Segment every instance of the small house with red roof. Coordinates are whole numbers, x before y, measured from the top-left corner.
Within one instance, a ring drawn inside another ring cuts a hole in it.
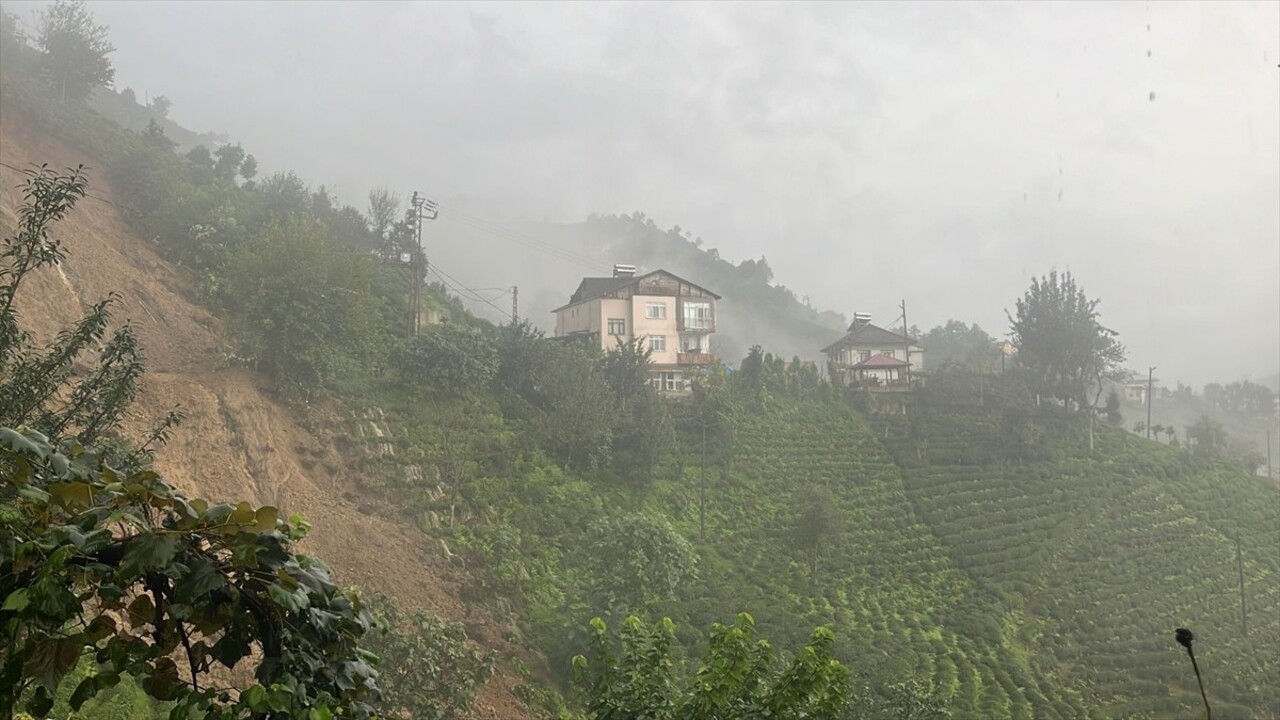
[[[844,336],[822,350],[828,357],[828,366],[833,378],[848,384],[868,385],[873,387],[905,389],[911,376],[924,370],[924,350],[914,338],[870,324],[870,316],[858,313]]]

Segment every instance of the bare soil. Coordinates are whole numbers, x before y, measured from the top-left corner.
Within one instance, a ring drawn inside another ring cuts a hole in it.
[[[278,506],[285,515],[300,511],[314,527],[302,549],[323,559],[334,569],[338,583],[387,592],[403,607],[424,609],[450,620],[466,623],[477,642],[508,655],[517,650],[504,641],[489,610],[460,600],[466,570],[444,556],[439,544],[402,519],[371,511],[360,503],[359,479],[333,445],[345,422],[332,408],[292,408],[270,393],[263,379],[252,371],[228,365],[230,347],[223,322],[193,300],[195,287],[189,272],[162,259],[155,244],[136,237],[127,226],[100,160],[45,132],[31,119],[7,107],[0,115],[0,231],[7,237],[15,230],[22,174],[4,165],[22,168],[45,162],[57,168],[89,165],[90,193],[54,231],[69,254],[62,266],[43,270],[20,288],[19,305],[23,325],[45,341],[81,316],[88,305],[118,292],[117,320],[133,323],[146,354],[148,370],[140,397],[131,409],[126,428],[134,438],[144,436],[151,422],[178,406],[187,416],[157,457],[156,468],[167,480],[190,495],[216,501],[243,501]],[[483,719],[531,718],[512,692],[521,678],[505,663],[480,692],[473,715]]]

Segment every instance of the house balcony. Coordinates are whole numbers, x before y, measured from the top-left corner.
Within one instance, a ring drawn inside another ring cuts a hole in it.
[[[677,329],[679,332],[699,334],[712,334],[716,332],[716,324],[714,319],[695,321],[691,322],[682,316],[677,317]]]
[[[715,363],[715,354],[707,352],[679,352],[677,355],[677,364],[682,365],[709,365]]]

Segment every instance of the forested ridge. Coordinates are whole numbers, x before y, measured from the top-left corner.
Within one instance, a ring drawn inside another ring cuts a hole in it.
[[[665,706],[651,717],[705,717],[718,662],[759,633],[780,651],[751,663],[764,679],[751,701],[800,707],[781,679],[806,678],[817,717],[1097,718],[1189,716],[1199,712],[1196,684],[1172,635],[1176,626],[1192,627],[1217,717],[1263,717],[1280,705],[1280,509],[1276,492],[1213,447],[1175,448],[1140,439],[1085,407],[1036,401],[1030,372],[942,372],[909,395],[877,395],[833,385],[812,366],[738,336],[744,352],[698,379],[689,398],[663,399],[646,381],[647,354],[635,344],[609,352],[548,338],[525,322],[497,325],[471,316],[444,284],[427,286],[427,303],[447,321],[407,333],[406,268],[386,252],[403,244],[406,227],[393,212],[383,222],[286,172],[259,177],[251,155],[236,144],[178,154],[159,123],[128,132],[77,101],[55,97],[9,43],[0,84],[4,107],[97,156],[131,226],[189,279],[190,295],[226,321],[224,365],[256,371],[295,415],[331,433],[360,508],[410,528],[407,538],[459,568],[459,600],[488,608],[494,623],[477,636],[503,656],[477,650],[463,628],[374,599],[371,612],[400,631],[377,636],[373,615],[342,603],[352,593],[312,578],[306,557],[286,566],[350,625],[333,644],[345,653],[356,643],[381,655],[382,703],[340,674],[324,701],[352,694],[351,711],[463,718],[498,660],[520,676],[513,693],[532,715],[610,717],[625,675],[610,675],[611,629],[643,648],[670,653],[636,684]],[[840,318],[809,309],[772,284],[764,262],[732,266],[673,231],[695,266],[718,267],[743,311],[804,322],[799,339]],[[167,713],[182,681],[160,657],[149,657],[137,684],[88,683],[128,718]],[[238,520],[219,542],[248,544],[301,539],[305,520],[230,505]],[[247,717],[285,717],[315,696],[274,685],[265,670],[258,690],[236,700]],[[140,463],[132,472],[182,522],[203,528],[224,520],[219,505],[184,510]],[[6,438],[5,472],[37,455],[54,467],[55,446]],[[43,675],[67,675],[56,699],[61,712],[94,664],[86,660]],[[641,217],[594,219],[623,235],[660,233]],[[114,444],[113,464],[144,440],[114,432],[80,439]],[[107,470],[92,467],[83,477],[107,494]],[[279,599],[281,618],[302,610],[294,593]],[[313,529],[360,539],[360,526]],[[27,609],[5,598],[6,623]],[[1237,542],[1244,579],[1243,618],[1237,576]],[[0,496],[8,509],[32,499]],[[181,581],[190,568],[164,568]]]

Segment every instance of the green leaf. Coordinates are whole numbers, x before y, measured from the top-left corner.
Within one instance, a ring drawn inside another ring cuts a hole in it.
[[[333,716],[331,712],[327,706],[312,707],[308,713],[308,720],[332,720]]]
[[[260,685],[255,684],[240,694],[240,702],[252,710],[261,710],[266,708],[266,690]]]
[[[35,504],[42,505],[47,505],[50,500],[50,495],[46,492],[34,486],[26,486],[19,489],[18,494],[23,498]]]
[[[255,512],[249,502],[241,501],[230,515],[228,522],[237,525],[246,525],[254,523],[256,520]]]
[[[291,591],[279,584],[272,584],[268,586],[268,592],[272,600],[278,605],[290,611],[297,612],[307,607],[308,603],[307,595],[302,590]]]
[[[50,690],[55,690],[64,675],[74,667],[79,659],[84,643],[81,634],[67,637],[46,637],[36,641],[27,654],[23,667],[24,674],[35,679]]]
[[[46,441],[41,442],[31,437],[26,436],[12,429],[6,427],[0,429],[0,443],[6,446],[15,453],[35,455],[42,458],[46,457],[51,448]]]
[[[264,506],[255,511],[255,524],[251,531],[259,533],[270,532],[275,530],[279,517],[279,513],[276,507]]]
[[[177,666],[171,658],[164,657],[157,660],[151,674],[142,680],[141,685],[146,692],[157,699],[165,701],[171,701],[176,699],[180,690],[184,685],[178,674]]]
[[[173,600],[178,603],[192,604],[211,591],[225,586],[225,580],[212,561],[204,557],[200,557],[189,563],[190,568],[189,572],[175,583]]]
[[[128,605],[127,616],[130,627],[135,628],[154,621],[155,607],[151,596],[146,594],[140,594]]]
[[[91,675],[83,679],[78,685],[68,701],[73,711],[77,711],[82,707],[84,703],[95,695],[99,691],[98,676]]]
[[[72,512],[77,512],[92,506],[93,502],[93,488],[89,483],[81,482],[69,482],[67,483],[53,483],[50,487],[50,493],[54,500],[62,507]]]
[[[0,610],[5,611],[19,612],[27,607],[29,603],[26,588],[21,588],[9,594]]]
[[[286,688],[278,686],[273,686],[268,695],[267,699],[267,703],[271,710],[282,713],[288,712],[292,706],[292,693]]]
[[[121,572],[127,577],[137,577],[149,571],[164,567],[172,561],[178,549],[177,538],[148,533],[135,536],[127,545],[121,565]]]
[[[90,641],[96,642],[106,638],[115,633],[117,628],[116,621],[112,616],[104,614],[100,614],[93,619],[86,630],[86,635]]]

